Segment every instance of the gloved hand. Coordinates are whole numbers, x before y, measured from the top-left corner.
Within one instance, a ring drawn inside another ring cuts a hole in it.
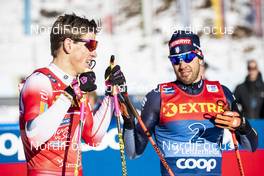
[[[81,91],[86,92],[90,92],[96,90],[97,87],[95,83],[96,77],[94,72],[92,71],[88,71],[90,72],[85,72],[80,74],[77,78],[78,85]],[[64,91],[73,98],[77,97],[76,96],[76,95],[73,89],[73,85],[71,84],[67,87],[66,87]]]
[[[105,71],[105,79],[106,91],[106,95],[111,95],[113,87],[111,86],[117,85],[119,88],[119,92],[126,93],[127,91],[126,80],[124,75],[119,65],[116,65],[115,67],[111,69],[110,65]]]
[[[226,128],[230,130],[234,131],[240,127],[242,120],[241,122],[241,118],[240,116],[237,112],[231,111],[226,111],[222,114],[217,114],[214,120],[215,121],[215,125],[220,128]]]
[[[135,126],[135,118],[133,114],[129,108],[127,106],[123,97],[124,96],[119,94],[118,97],[120,108],[121,113],[124,121],[124,128],[127,129],[133,129]]]

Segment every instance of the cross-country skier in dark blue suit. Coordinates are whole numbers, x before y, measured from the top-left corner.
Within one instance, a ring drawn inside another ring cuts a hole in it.
[[[229,143],[224,146],[223,139],[226,134],[231,135],[230,131],[234,132],[239,143],[243,147],[251,151],[255,151],[258,144],[258,137],[256,132],[245,118],[241,116],[236,104],[234,97],[228,88],[222,85],[217,81],[210,81],[201,79],[200,66],[203,62],[203,56],[198,35],[188,31],[175,31],[169,42],[170,55],[169,57],[178,80],[168,83],[159,84],[157,88],[148,93],[144,99],[141,114],[142,119],[148,129],[155,137],[158,146],[175,175],[198,176],[221,175],[222,159],[222,149],[229,148]],[[130,158],[135,158],[143,154],[146,147],[148,140],[140,125],[135,123],[131,118],[124,118],[124,137],[126,152]],[[169,175],[161,163],[161,175],[166,176]]]

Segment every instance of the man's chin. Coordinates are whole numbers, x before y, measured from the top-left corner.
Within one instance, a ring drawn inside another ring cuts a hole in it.
[[[181,77],[183,78],[179,79],[181,82],[187,85],[191,84],[192,82],[193,84],[193,80],[187,77]]]
[[[183,83],[187,85],[192,84],[192,81],[182,81]]]
[[[85,67],[79,70],[79,74],[86,72],[91,71],[91,69],[87,67]]]

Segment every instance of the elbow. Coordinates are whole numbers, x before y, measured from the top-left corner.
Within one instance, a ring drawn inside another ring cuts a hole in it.
[[[138,158],[140,155],[136,155],[138,154],[135,152],[136,151],[132,149],[132,150],[127,146],[125,144],[125,150],[127,158],[131,160]]]
[[[127,155],[127,158],[131,160],[135,159],[135,156],[131,156]]]
[[[96,147],[100,145],[102,142],[103,136],[101,137],[96,136],[98,137],[93,136],[95,137],[89,137],[87,136],[83,138],[84,142],[90,146],[92,147]]]
[[[257,133],[253,128],[252,133],[252,137],[251,148],[251,152],[255,152],[257,150],[258,146],[258,134]]]
[[[132,154],[134,155],[129,154],[131,155],[126,154],[128,159],[132,160],[138,158],[139,156],[140,155]]]
[[[251,152],[255,152],[257,150],[258,144],[256,143],[257,144],[253,144],[249,150]]]
[[[127,158],[131,160],[135,159],[141,156],[139,154],[138,155],[135,148],[130,146],[125,143],[125,150]]]
[[[252,130],[251,133],[248,134],[246,138],[243,138],[245,139],[241,141],[243,141],[242,144],[246,149],[252,152],[255,152],[257,150],[258,146],[258,134],[254,131],[256,130]]]
[[[251,152],[255,152],[257,149],[257,147],[253,148],[252,148]]]
[[[251,152],[255,152],[257,150],[258,146],[258,136],[256,136],[254,140],[255,141],[251,143],[254,143],[252,145]]]
[[[41,142],[33,139],[29,139],[30,147],[31,149],[35,149],[36,150],[43,144],[45,143],[43,142]]]
[[[33,137],[31,133],[30,135],[30,132],[26,134],[27,136],[28,142],[29,140],[30,148],[33,149],[38,149],[41,145],[46,144],[44,143],[48,140],[41,139],[40,137],[37,136],[39,135],[34,136]]]
[[[31,148],[33,149],[33,148],[37,149],[38,148],[42,145],[46,143],[52,135],[47,134],[47,133],[45,134],[41,133],[37,128],[29,129],[27,125],[26,127],[26,136],[29,142]]]

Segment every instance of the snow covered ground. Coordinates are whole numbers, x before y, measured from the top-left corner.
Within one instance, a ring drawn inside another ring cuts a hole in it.
[[[87,17],[103,18],[113,7],[114,16],[114,20],[119,21],[114,27],[114,35],[109,35],[103,30],[98,35],[99,44],[97,62],[95,69],[97,77],[98,93],[103,95],[104,89],[104,82],[103,77],[104,71],[108,64],[110,55],[115,54],[118,63],[124,71],[127,79],[128,89],[131,94],[146,94],[150,89],[155,88],[158,83],[174,80],[175,78],[173,71],[167,58],[168,54],[168,48],[166,44],[174,30],[181,27],[181,18],[179,14],[179,5],[174,1],[169,9],[153,16],[153,28],[154,32],[152,38],[145,38],[141,26],[142,20],[140,14],[129,18],[124,18],[124,12],[120,11],[120,1],[116,0],[111,1],[103,0],[99,1],[91,0],[87,1],[83,0],[59,0],[55,1],[47,0],[36,0],[32,1],[32,36],[25,36],[23,33],[23,1],[19,0],[1,1],[0,12],[0,51],[1,55],[0,74],[0,97],[13,97],[18,95],[17,86],[20,78],[30,74],[35,68],[44,66],[50,63],[52,59],[50,54],[49,43],[49,35],[48,31],[38,34],[34,30],[38,27],[42,27],[46,29],[52,25],[54,18],[48,19],[40,15],[39,11],[42,8],[61,11],[62,12],[75,12],[79,15],[84,15]],[[207,35],[201,36],[201,44],[206,60],[210,66],[206,74],[209,79],[215,80],[219,80],[233,90],[236,85],[244,80],[246,73],[246,60],[253,58],[258,60],[262,73],[264,73],[264,44],[263,39],[255,37],[245,38],[237,40],[231,39],[230,34],[221,39],[214,39]],[[201,0],[192,3],[191,16],[191,23],[193,28],[202,28],[207,27],[205,21],[212,18],[213,12],[211,8],[203,9],[194,8]],[[240,21],[240,16],[232,12],[227,12],[227,27],[231,27]],[[162,4],[162,0],[153,0],[153,6],[157,8]],[[246,53],[244,51],[248,48],[254,48],[253,50]],[[115,2],[114,6],[111,6],[111,2]]]

